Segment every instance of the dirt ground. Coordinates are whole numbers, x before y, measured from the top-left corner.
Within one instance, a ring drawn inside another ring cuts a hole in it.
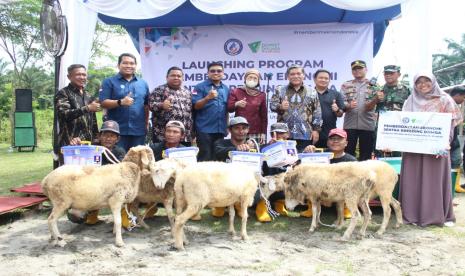
[[[237,237],[233,238],[227,233],[227,217],[220,219],[211,217],[208,210],[203,211],[203,220],[199,222],[188,222],[186,230],[190,243],[184,252],[171,251],[172,240],[167,218],[161,215],[145,220],[152,228],[148,230],[138,229],[122,234],[126,245],[123,249],[115,247],[112,232],[112,219],[109,215],[101,216],[105,223],[90,227],[71,223],[65,217],[61,218],[58,225],[68,243],[63,249],[49,246],[49,234],[46,221],[48,211],[42,211],[2,225],[0,229],[0,275],[211,275],[366,275],[373,273],[380,275],[465,275],[465,194],[460,194],[454,199],[457,222],[455,227],[449,228],[432,227],[424,228],[403,225],[398,229],[394,229],[393,215],[386,233],[382,238],[375,238],[373,234],[382,220],[381,208],[374,208],[373,219],[368,230],[369,236],[362,240],[354,239],[348,242],[341,242],[336,239],[343,233],[321,225],[315,234],[307,233],[311,220],[298,217],[298,213],[292,213],[290,217],[279,217],[273,223],[261,224],[251,216],[248,227],[250,240],[244,242]],[[325,209],[321,219],[329,224],[334,218],[334,209]],[[236,219],[236,231],[240,225]]]

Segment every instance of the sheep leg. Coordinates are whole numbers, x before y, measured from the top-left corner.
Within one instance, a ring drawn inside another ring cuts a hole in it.
[[[395,212],[396,218],[396,223],[395,227],[397,228],[400,227],[401,224],[403,224],[402,213],[401,207],[400,204],[395,198],[391,197],[390,205],[391,205]]]
[[[190,218],[197,213],[200,209],[190,205],[188,205],[186,209],[180,214],[176,216],[174,225],[173,234],[175,242],[174,247],[178,250],[184,250],[184,243],[183,241],[185,237],[184,230],[184,225],[187,221]]]
[[[135,215],[137,219],[137,223],[146,229],[147,229],[151,228],[144,222],[144,218],[141,215],[139,211],[140,202],[136,199],[131,204],[130,202],[129,207],[128,209]]]
[[[363,199],[359,204],[362,210],[363,216],[363,222],[359,233],[361,238],[365,237],[366,231],[366,229],[370,220],[371,214],[370,210],[369,209],[368,203],[366,199]]]
[[[173,230],[174,224],[174,220],[173,203],[173,198],[168,198],[163,201],[164,207],[166,211],[167,215],[170,225],[170,226]]]
[[[390,219],[391,213],[390,200],[389,196],[384,196],[386,195],[381,196],[380,194],[380,200],[382,205],[383,211],[383,218],[382,223],[379,229],[376,234],[379,236],[381,236],[385,231]]]
[[[348,227],[344,233],[341,239],[344,241],[345,241],[349,240],[352,234],[352,233],[356,226],[360,214],[357,207],[357,201],[351,200],[346,200],[345,202],[347,207],[350,211],[352,215],[349,226]]]
[[[229,213],[229,226],[228,233],[229,233],[234,236],[236,232],[235,233],[234,224],[235,211],[234,204],[228,207]]]
[[[122,234],[121,230],[122,226],[121,215],[122,204],[120,203],[114,203],[110,205],[114,221],[114,225],[115,241],[115,245],[119,247],[121,247],[125,245],[122,238]]]
[[[342,228],[344,219],[343,220],[344,202],[336,202],[337,217],[335,222],[334,224],[336,225],[336,229],[339,230]]]
[[[241,200],[241,236],[242,240],[248,240],[249,238],[247,232],[247,224],[248,214],[247,209],[251,200],[252,199],[245,199]]]
[[[64,206],[57,205],[55,204],[53,208],[51,213],[48,218],[48,226],[51,233],[51,244],[54,246],[58,246],[63,247],[67,244],[66,243],[61,236],[57,225],[57,221],[64,213],[68,208]]]
[[[310,200],[312,204],[312,211],[313,215],[312,217],[311,228],[310,226],[309,232],[314,232],[318,225],[318,208],[317,203],[318,205],[321,203],[314,198],[311,198]]]

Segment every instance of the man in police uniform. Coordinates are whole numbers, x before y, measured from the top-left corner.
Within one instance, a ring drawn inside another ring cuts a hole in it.
[[[374,136],[375,132],[376,115],[375,110],[376,105],[384,99],[383,91],[376,91],[377,84],[370,84],[370,81],[366,78],[367,70],[365,61],[357,60],[351,63],[352,74],[355,79],[342,83],[341,92],[345,97],[346,112],[344,120],[344,129],[347,133],[348,137],[348,145],[346,151],[355,157],[357,142],[359,142],[360,153],[359,160],[361,161],[370,159],[374,149],[375,140]]]
[[[386,111],[402,111],[403,104],[410,94],[411,92],[410,88],[406,85],[399,82],[400,72],[400,67],[395,65],[388,65],[384,67],[384,78],[386,82],[382,89],[384,93],[384,99],[382,108]]]

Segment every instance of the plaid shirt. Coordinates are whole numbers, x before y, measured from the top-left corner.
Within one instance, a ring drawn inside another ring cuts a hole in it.
[[[69,145],[71,138],[78,137],[82,140],[94,142],[98,139],[98,127],[95,113],[89,111],[87,105],[93,101],[90,95],[84,90],[82,95],[79,90],[70,83],[68,86],[62,89],[56,94],[55,103],[59,125],[58,134],[58,145],[61,146]]]
[[[192,114],[192,102],[191,104],[192,94],[185,86],[178,89],[172,89],[166,84],[164,84],[155,88],[149,95],[149,107],[152,112],[152,129],[154,136],[160,141],[164,141],[164,135],[165,125],[169,122],[167,121],[176,120],[181,121],[184,125],[186,130],[184,139],[187,143],[192,141],[192,131],[193,127]],[[162,107],[163,103],[167,98],[171,98],[172,105],[170,110],[165,111]]]

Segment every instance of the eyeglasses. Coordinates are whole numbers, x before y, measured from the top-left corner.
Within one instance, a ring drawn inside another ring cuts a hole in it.
[[[211,73],[221,73],[224,71],[221,69],[212,69],[208,71]]]

